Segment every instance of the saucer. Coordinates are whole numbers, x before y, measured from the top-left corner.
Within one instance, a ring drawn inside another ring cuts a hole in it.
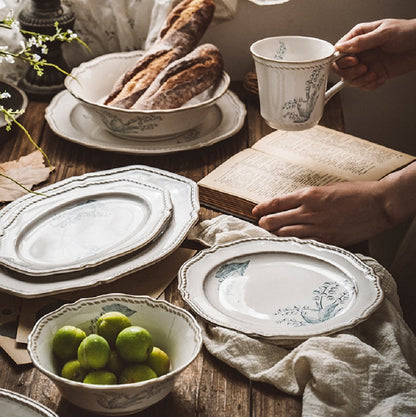
[[[125,138],[117,137],[96,124],[83,105],[66,90],[55,96],[45,111],[45,117],[51,129],[58,135],[72,142],[92,148],[109,151],[132,154],[163,154],[196,149],[208,146],[223,140],[235,134],[242,128],[246,113],[246,108],[234,93],[229,90],[210,108],[204,120],[200,125],[181,134],[173,136],[156,138],[145,138],[133,141]]]

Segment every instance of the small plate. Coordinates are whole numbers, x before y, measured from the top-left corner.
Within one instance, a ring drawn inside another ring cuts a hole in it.
[[[56,189],[35,200],[30,200],[5,218],[0,218],[0,263],[21,273],[38,276],[75,271],[93,267],[141,248],[156,238],[165,227],[172,214],[172,207],[168,191],[161,188],[128,179],[119,179],[111,181],[87,179],[81,183],[75,183],[73,188]]]
[[[184,299],[194,311],[209,322],[236,330],[254,336],[278,340],[305,339],[312,336],[328,334],[351,327],[364,320],[377,308],[383,297],[378,278],[369,267],[352,254],[342,249],[313,241],[293,238],[252,238],[218,246],[202,251],[183,265],[179,272],[179,289]]]
[[[168,190],[173,208],[172,217],[160,235],[150,243],[139,250],[103,264],[97,267],[84,270],[38,277],[25,275],[8,268],[0,266],[0,289],[4,292],[24,298],[36,298],[94,287],[104,283],[109,283],[159,262],[177,249],[186,237],[191,227],[195,225],[198,219],[199,207],[197,186],[195,182],[183,176],[159,169],[142,165],[134,165],[114,169],[89,173],[66,179],[36,191],[46,194],[53,192],[58,189],[62,190],[74,188],[75,184],[79,184],[86,180],[103,181],[111,181],[121,179],[129,179]],[[0,211],[1,220],[6,224],[14,215],[17,210],[43,197],[38,195],[29,193],[10,203]]]
[[[0,403],[1,415],[9,417],[58,417],[58,415],[46,407],[30,398],[6,389],[0,388]]]
[[[182,134],[174,136],[146,139],[146,138],[130,140],[116,136],[99,126],[81,103],[65,90],[54,97],[45,112],[45,117],[51,129],[58,135],[72,142],[92,148],[109,151],[132,154],[165,154],[196,149],[208,146],[223,140],[237,133],[243,126],[246,113],[245,106],[234,93],[228,90],[208,111],[204,121],[198,126]]]

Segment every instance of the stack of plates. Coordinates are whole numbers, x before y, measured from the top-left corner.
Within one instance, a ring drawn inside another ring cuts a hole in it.
[[[355,255],[342,249],[310,240],[302,240],[294,238],[248,238],[202,251],[183,265],[179,272],[179,289],[184,299],[195,312],[210,323],[229,328],[256,337],[264,338],[275,341],[287,341],[302,340],[312,336],[328,334],[351,327],[364,320],[378,307],[383,297],[379,280],[372,270]]]
[[[172,173],[144,166],[130,166],[106,171],[96,172],[70,178],[39,190],[39,194],[28,194],[5,207],[0,219],[0,289],[12,294],[29,298],[85,288],[112,281],[157,262],[172,253],[184,240],[189,230],[197,221],[199,207],[196,184],[191,180]]]

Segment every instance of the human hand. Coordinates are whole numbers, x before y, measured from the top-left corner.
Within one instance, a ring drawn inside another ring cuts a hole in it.
[[[380,182],[360,182],[339,183],[318,187],[308,187],[284,196],[278,197],[258,205],[253,210],[253,215],[257,217],[259,226],[281,237],[293,236],[301,238],[312,239],[337,246],[346,247],[366,240],[376,235],[390,226],[389,219],[385,211],[382,193],[382,187]]]
[[[337,50],[343,53],[352,54],[338,60],[332,65],[332,69],[352,86],[371,91],[382,85],[388,79],[416,69],[416,19],[407,20],[401,19],[385,19],[378,21],[360,24],[355,27],[338,41],[335,46]]]

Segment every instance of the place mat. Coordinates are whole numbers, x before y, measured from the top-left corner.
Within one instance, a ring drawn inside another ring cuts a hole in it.
[[[107,293],[123,293],[137,295],[147,295],[154,298],[159,298],[177,275],[180,266],[194,254],[195,250],[180,248],[170,255],[154,265],[131,274],[112,283],[104,284],[91,288],[58,295],[32,299],[23,299],[7,294],[0,294],[0,304],[2,308],[0,312],[0,346],[17,365],[32,363],[26,349],[27,338],[37,320],[42,316],[54,310],[65,303],[72,302],[80,298],[91,297]]]
[[[260,340],[232,330],[210,324],[199,320],[204,330],[204,345],[211,354],[239,371],[249,379],[268,383],[289,394],[303,397],[303,416],[389,416],[396,415],[405,416],[416,415],[416,338],[403,319],[395,282],[389,272],[373,259],[355,254],[379,276],[385,297],[380,306],[367,320],[350,329],[328,336],[312,337],[291,348],[280,346],[278,342]],[[201,222],[190,231],[188,238],[209,246],[225,243],[242,238],[273,235],[256,226],[231,216],[223,215]]]

